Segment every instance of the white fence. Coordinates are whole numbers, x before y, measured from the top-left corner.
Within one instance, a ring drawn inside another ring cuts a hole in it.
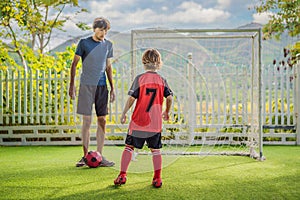
[[[58,72],[50,69],[46,71],[29,70],[26,74],[24,71],[0,71],[0,145],[74,145],[81,144],[81,138],[80,134],[81,120],[75,110],[76,101],[71,100],[68,95],[68,91],[69,79],[68,72]],[[298,67],[280,66],[279,69],[275,66],[264,66],[263,75],[263,80],[262,113],[264,132],[264,144],[286,144],[291,145],[298,144],[296,134],[296,122],[297,118],[296,113],[297,93],[296,88],[298,79],[299,63]],[[128,72],[128,66],[114,68],[116,71],[114,79],[116,86],[116,92],[117,98],[115,102],[109,106],[109,109],[106,144],[123,144],[124,136],[127,130],[127,125],[120,125],[119,118],[127,96],[128,87],[131,81]],[[165,124],[164,129],[181,128],[185,128],[183,124],[177,123]],[[197,115],[202,116],[210,115],[207,110],[204,109]],[[95,143],[95,134],[92,134],[91,141]],[[179,111],[173,110],[173,114]],[[233,76],[238,76],[238,74],[233,74]],[[95,124],[92,129],[96,129]],[[182,115],[179,112],[177,116]]]
[[[262,104],[262,116],[265,130],[266,130],[264,135],[265,139],[264,143],[271,144],[278,143],[277,139],[283,144],[296,144],[296,123],[297,119],[296,115],[297,111],[296,111],[295,107],[299,100],[297,102],[296,90],[297,78],[296,74],[297,66],[292,67],[286,64],[284,65],[272,65],[263,67],[263,83],[262,102],[266,102]]]

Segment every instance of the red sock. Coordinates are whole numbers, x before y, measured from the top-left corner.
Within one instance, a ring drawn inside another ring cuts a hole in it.
[[[159,149],[158,150],[156,149],[157,150],[152,150],[152,158],[154,170],[154,178],[161,178],[162,161],[162,158],[161,153]]]
[[[126,174],[127,170],[131,160],[133,152],[133,147],[127,146],[124,149],[124,150],[122,154],[121,162],[121,166],[120,175],[122,174]]]

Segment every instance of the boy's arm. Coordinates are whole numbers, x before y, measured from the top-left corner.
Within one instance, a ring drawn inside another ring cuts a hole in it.
[[[123,110],[121,117],[121,122],[123,125],[126,121],[126,114],[133,104],[135,100],[135,98],[131,96],[127,99],[127,101]]]
[[[72,98],[70,99],[75,99],[76,94],[75,83],[76,67],[80,59],[80,56],[75,54],[71,65],[70,72],[70,79],[69,92],[69,96]]]
[[[106,72],[107,76],[110,86],[111,90],[110,91],[110,102],[113,102],[115,100],[115,96],[113,82],[113,76],[111,60],[109,57],[106,62]]]
[[[171,107],[173,99],[172,95],[169,95],[166,99],[166,108],[164,112],[163,113],[163,119],[165,120],[169,120],[169,114]]]

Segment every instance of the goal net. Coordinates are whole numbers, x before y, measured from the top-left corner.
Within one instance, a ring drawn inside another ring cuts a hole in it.
[[[153,29],[131,30],[131,70],[130,77],[133,78],[144,70],[141,61],[142,54],[146,48],[156,48],[162,53],[163,68],[158,72],[167,79],[169,85],[174,93],[174,100],[169,122],[164,122],[163,129],[163,138],[164,147],[161,152],[166,155],[175,155],[179,154],[190,155],[244,155],[256,158],[262,158],[262,139],[261,104],[261,55],[261,34],[260,29],[248,29],[184,30]]]

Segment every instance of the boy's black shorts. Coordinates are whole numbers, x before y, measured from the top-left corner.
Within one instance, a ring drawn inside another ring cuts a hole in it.
[[[125,143],[125,144],[130,145],[136,147],[134,148],[142,149],[146,140],[148,148],[157,149],[158,149],[162,148],[161,137],[161,133],[147,133],[139,131],[138,132],[133,131],[133,133],[129,135],[128,133],[127,135]]]

